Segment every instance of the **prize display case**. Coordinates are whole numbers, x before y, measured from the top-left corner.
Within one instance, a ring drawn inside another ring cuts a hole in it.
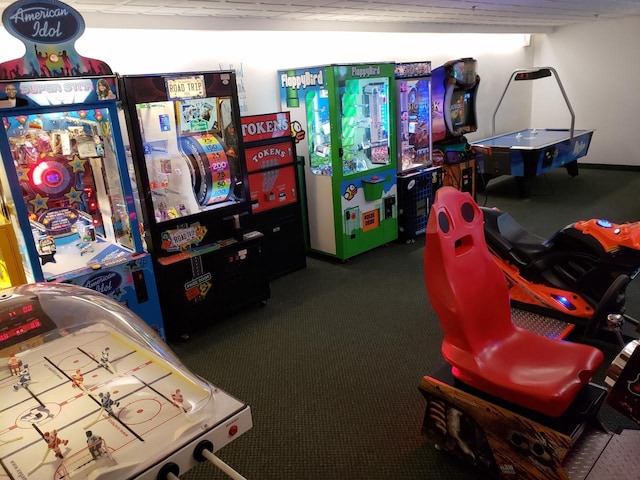
[[[37,283],[8,288],[0,292],[0,356],[3,360],[0,387],[3,414],[0,421],[2,431],[0,477],[32,480],[75,479],[79,480],[166,479],[186,472],[202,460],[221,461],[213,454],[252,428],[251,410],[249,406],[188,370],[149,326],[133,313],[114,300],[93,290],[73,285],[53,283]]]
[[[78,55],[73,42],[84,32],[83,19],[74,9],[60,2],[39,5],[42,15],[67,18],[55,38],[39,34],[37,15],[24,20],[31,28],[13,21],[23,9],[30,8],[30,1],[19,1],[7,7],[2,16],[5,28],[26,45],[25,56],[0,64],[0,89],[8,98],[0,100],[0,118],[4,127],[0,133],[0,149],[3,167],[0,177],[5,212],[14,227],[24,272],[28,282],[65,282],[93,288],[126,305],[164,336],[162,317],[150,256],[143,250],[117,113],[118,92],[116,78],[107,63]]]
[[[398,238],[396,183],[397,174],[395,100],[393,88],[394,76],[394,63],[335,65],[283,70],[278,72],[281,97],[281,110],[290,112],[298,153],[305,158],[305,189],[308,211],[310,250],[344,260],[394,240]]]
[[[431,84],[431,61],[395,63],[395,85],[398,132],[397,138],[398,170],[398,217],[399,239],[409,244],[425,234],[428,217],[437,189],[442,185],[442,172],[439,166],[433,167],[432,148],[432,107]]]
[[[266,302],[270,295],[262,250],[263,234],[243,228],[243,220],[251,211],[248,176],[244,159],[235,71],[211,71],[122,76],[119,83],[125,99],[123,112],[129,134],[128,143],[138,188],[145,233],[145,244],[154,261],[166,332],[169,339],[183,339],[225,314],[245,306]]]

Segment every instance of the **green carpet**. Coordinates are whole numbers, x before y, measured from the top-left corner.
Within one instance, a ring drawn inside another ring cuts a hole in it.
[[[455,458],[434,449],[429,439],[420,435],[425,402],[417,387],[421,377],[441,365],[440,344],[442,337],[438,321],[428,303],[423,274],[424,237],[412,244],[392,243],[342,263],[310,256],[307,267],[271,282],[271,299],[265,307],[249,309],[216,323],[184,343],[171,345],[187,367],[251,406],[254,427],[216,454],[249,480],[479,479],[486,478]],[[582,169],[579,176],[571,179],[562,168],[534,180],[529,198],[518,197],[512,177],[491,180],[485,193],[478,193],[477,203],[500,207],[536,234],[546,236],[572,221],[600,216],[616,221],[640,219],[640,173],[627,171]],[[201,465],[182,476],[184,480],[229,478],[209,464]],[[626,424],[625,419],[608,410],[602,414],[613,429]],[[640,314],[640,300],[632,283],[629,305]],[[618,352],[617,346],[603,344],[608,361]],[[604,367],[596,378],[603,379]]]

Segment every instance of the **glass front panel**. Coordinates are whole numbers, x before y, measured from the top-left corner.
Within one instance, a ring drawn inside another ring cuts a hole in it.
[[[342,162],[344,175],[359,173],[385,166],[390,163],[390,144],[389,131],[390,127],[389,106],[389,78],[367,78],[346,80],[340,96],[341,102],[341,124]]]
[[[328,90],[324,89],[316,89],[307,91],[305,96],[308,130],[309,133],[307,138],[309,143],[310,169],[313,174],[331,176],[332,174],[331,137]]]
[[[430,79],[397,79],[398,100],[400,115],[398,127],[398,133],[400,137],[400,157],[401,163],[399,171],[403,172],[432,165],[431,150],[431,108]]]
[[[145,160],[156,223],[234,204],[239,201],[234,192],[235,177],[239,174],[237,165],[238,151],[238,133],[235,126],[230,98],[204,98],[175,100],[137,104],[136,109],[141,129]]]
[[[88,266],[99,264],[131,253],[133,246],[128,211],[122,187],[111,123],[108,109],[81,110],[4,117],[5,127],[33,238],[45,278],[53,277]]]

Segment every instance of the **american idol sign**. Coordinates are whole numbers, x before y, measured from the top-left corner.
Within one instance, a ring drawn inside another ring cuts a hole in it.
[[[64,44],[73,40],[82,34],[84,30],[84,21],[81,15],[73,8],[61,2],[54,0],[41,0],[37,1],[21,0],[7,7],[3,13],[3,24],[10,33],[28,43],[32,42],[42,44]]]

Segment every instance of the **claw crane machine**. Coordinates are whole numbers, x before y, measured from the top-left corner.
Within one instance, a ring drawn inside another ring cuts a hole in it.
[[[431,61],[425,61],[400,63],[395,64],[395,86],[397,117],[398,191],[398,211],[399,239],[409,243],[415,242],[416,238],[425,234],[429,211],[435,197],[435,192],[442,184],[442,167],[433,165],[432,152],[432,107],[431,84]]]
[[[305,138],[297,144],[298,153],[307,159],[305,170],[305,184],[307,200],[310,249],[344,261],[354,256],[398,239],[395,126],[394,63],[336,65],[282,70],[278,72],[281,97],[281,110],[290,112],[297,139]]]
[[[0,117],[4,127],[0,136],[2,200],[9,221],[14,229],[27,282],[61,282],[75,284],[101,292],[124,304],[154,328],[164,338],[164,328],[151,260],[142,245],[117,113],[118,95],[116,77],[105,62],[79,55],[75,48],[75,40],[84,32],[84,21],[76,10],[56,0],[21,0],[8,6],[3,12],[2,21],[7,31],[25,44],[25,56],[0,63]]]

